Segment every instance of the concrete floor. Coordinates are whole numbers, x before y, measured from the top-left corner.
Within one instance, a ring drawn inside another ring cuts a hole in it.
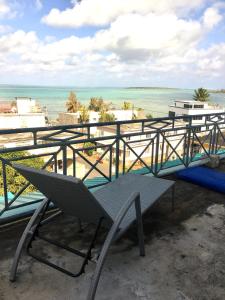
[[[123,238],[112,247],[105,264],[97,292],[96,299],[103,300],[119,299],[163,300],[225,300],[225,206],[225,196],[189,183],[177,180],[176,185],[176,204],[175,211],[171,213],[170,198],[170,193],[163,196],[160,200],[144,217],[144,223],[146,246],[146,257],[138,257],[138,249],[134,238],[135,228],[131,228]],[[24,253],[21,259],[16,283],[10,283],[8,279],[11,261],[19,238],[26,222],[7,228],[1,228],[0,235],[0,300],[7,300],[65,300],[79,300],[86,299],[88,289],[95,265],[94,263],[89,263],[84,274],[78,278],[71,278],[32,259]],[[57,221],[48,226],[48,231],[43,226],[43,232],[52,237],[60,238],[62,242],[83,249],[87,248],[87,243],[93,229],[89,224],[82,234],[78,232],[77,224],[73,219],[60,217]],[[63,251],[39,242],[35,242],[37,250],[42,255],[50,258],[54,261],[75,271],[81,260]],[[224,164],[220,168],[225,169]]]

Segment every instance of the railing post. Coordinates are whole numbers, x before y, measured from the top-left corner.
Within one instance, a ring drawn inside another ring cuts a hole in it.
[[[116,131],[116,153],[115,168],[115,175],[117,179],[119,176],[119,163],[120,147],[120,124],[115,125],[117,126]]]
[[[4,198],[5,205],[5,209],[8,209],[9,206],[8,201],[8,197],[7,182],[6,168],[6,164],[2,161],[1,160],[2,164],[2,168],[3,182]]]
[[[37,145],[37,133],[35,130],[33,133],[33,144],[36,145]]]
[[[211,147],[211,154],[215,154],[216,152],[216,146],[215,148],[216,144],[216,137],[217,133],[216,129],[217,125],[215,124],[214,123],[214,127],[212,131],[212,135],[211,144],[212,142]]]
[[[67,175],[67,146],[65,145],[63,145],[62,150],[62,156],[63,170],[63,174],[66,175]]]
[[[158,174],[158,162],[159,150],[160,136],[160,132],[161,131],[157,130],[156,137],[155,152],[155,165],[154,172],[155,174],[153,175],[157,176]]]
[[[184,145],[185,149],[184,147],[184,153],[185,157],[184,162],[185,160],[185,167],[188,167],[190,160],[189,154],[190,154],[191,138],[191,133],[192,129],[191,127],[192,121],[193,120],[189,119],[189,123],[186,130],[187,130],[187,139],[185,139],[186,141],[186,145]]]

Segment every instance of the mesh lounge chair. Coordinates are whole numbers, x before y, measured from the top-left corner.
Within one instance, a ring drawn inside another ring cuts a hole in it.
[[[88,300],[94,299],[101,271],[109,248],[112,242],[119,238],[130,226],[135,220],[137,224],[139,247],[141,256],[145,256],[142,218],[142,214],[150,207],[154,204],[157,199],[170,188],[174,186],[174,181],[167,180],[139,175],[129,174],[122,176],[93,193],[88,190],[81,180],[73,177],[57,174],[20,165],[14,164],[13,166],[31,183],[41,191],[46,197],[34,213],[23,233],[16,250],[10,274],[10,280],[15,281],[17,269],[23,247],[26,243],[28,254],[40,261],[50,266],[71,276],[76,277],[82,274],[85,270],[85,266],[92,257],[92,250],[100,228],[102,225],[111,228],[102,247],[88,295]],[[51,201],[65,214],[75,216],[83,222],[94,223],[96,226],[96,230],[86,253],[76,250],[40,235],[38,230],[41,225],[49,221],[61,212],[58,212],[52,216],[45,218],[44,217],[49,205]],[[48,242],[65,249],[83,258],[80,270],[75,274],[33,253],[30,249],[34,238],[41,238]]]

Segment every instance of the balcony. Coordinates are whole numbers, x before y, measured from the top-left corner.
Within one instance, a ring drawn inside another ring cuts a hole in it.
[[[131,228],[121,241],[112,247],[106,261],[97,292],[96,299],[152,299],[156,300],[192,299],[225,299],[224,285],[225,261],[224,255],[225,241],[224,236],[225,232],[224,221],[225,217],[224,200],[224,195],[178,180],[176,184],[176,200],[175,211],[171,213],[170,200],[170,195],[165,195],[152,210],[145,215],[144,220],[146,247],[146,258],[139,257],[136,243],[134,238],[135,228]],[[85,274],[78,278],[71,278],[36,261],[24,254],[19,267],[18,280],[14,283],[10,283],[8,279],[10,266],[17,242],[25,226],[25,222],[1,229],[1,253],[0,262],[1,268],[0,283],[1,299],[7,300],[16,299],[24,300],[31,299],[35,300],[44,299],[55,300],[68,299],[85,300],[95,265],[91,263],[87,266]],[[78,246],[83,249],[87,246],[86,241],[81,234],[77,234],[78,228],[74,219],[61,219],[47,227],[56,238],[60,239],[72,246]],[[69,266],[75,271],[79,260],[52,247],[47,247],[44,243],[39,249],[40,253],[56,258],[57,264],[60,260],[63,265]],[[92,233],[91,227],[86,227],[84,237]],[[221,169],[225,170],[225,166],[223,164]],[[175,178],[170,174],[169,178]]]
[[[22,143],[1,149],[3,195],[1,205],[1,226],[0,230],[1,252],[0,298],[5,300],[18,299],[23,300],[32,298],[36,300],[43,299],[85,299],[95,265],[90,262],[85,274],[78,278],[71,278],[35,261],[26,255],[22,256],[17,282],[11,284],[8,280],[10,265],[18,240],[30,214],[40,201],[42,196],[36,191],[25,193],[28,183],[10,196],[10,179],[7,170],[13,161],[22,162],[34,157],[43,157],[43,168],[76,176],[78,173],[90,189],[96,188],[127,172],[161,176],[176,180],[175,211],[171,212],[170,193],[164,195],[160,200],[143,218],[146,244],[146,258],[139,257],[135,236],[135,228],[131,228],[121,240],[112,247],[103,271],[97,293],[96,299],[172,299],[225,299],[224,285],[225,263],[224,255],[225,241],[224,236],[225,232],[224,221],[225,214],[224,203],[224,195],[177,179],[174,172],[181,168],[207,163],[211,154],[217,154],[221,157],[220,170],[225,171],[224,158],[224,139],[223,135],[225,114],[220,114],[220,118],[216,115],[208,115],[204,124],[193,125],[191,116],[185,123],[179,118],[169,118],[97,124],[89,124],[49,128],[39,128],[1,131],[0,135],[4,141],[11,136],[11,144],[18,136]],[[71,245],[84,249],[87,245],[86,237],[92,233],[92,227],[86,223],[84,227],[85,235],[79,234],[76,220],[61,217],[48,226],[48,232],[43,225],[42,231]],[[79,260],[55,248],[38,243],[40,253],[49,257],[54,257],[56,261],[75,269]],[[98,134],[103,125],[113,127],[115,134],[107,135]],[[135,123],[135,131],[127,133],[120,129],[127,123]],[[29,154],[6,159],[6,153],[14,153],[23,150]],[[97,158],[92,156],[88,157],[84,151],[100,149]],[[79,160],[85,163],[85,173],[79,172],[78,164]],[[127,161],[127,149],[137,158]],[[141,139],[142,150],[133,148]],[[95,126],[96,134],[90,134]],[[83,146],[88,141],[93,145]],[[146,143],[143,148],[143,139]],[[136,130],[137,124],[140,131]]]

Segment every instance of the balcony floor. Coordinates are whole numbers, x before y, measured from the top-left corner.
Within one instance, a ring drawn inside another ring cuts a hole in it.
[[[164,195],[152,209],[144,217],[144,224],[146,244],[146,257],[139,257],[137,247],[133,238],[136,228],[131,228],[127,234],[117,243],[112,246],[104,267],[97,292],[96,299],[107,300],[113,299],[167,300],[220,300],[225,299],[225,290],[224,286],[225,278],[225,195],[179,180],[177,180],[175,197],[176,201],[175,211],[171,213],[170,198],[170,193]],[[95,265],[90,262],[86,269],[86,273],[78,278],[71,278],[36,261],[24,253],[20,263],[17,281],[13,284],[8,281],[10,264],[19,238],[26,223],[21,223],[7,228],[2,228],[0,232],[0,300],[7,300],[41,300],[45,299],[52,300],[74,299],[79,300],[85,299]],[[85,230],[83,239],[81,234],[77,233],[78,229],[75,221],[70,218],[60,218],[47,227],[52,237],[55,237],[68,244],[82,249],[86,248],[88,239],[93,230],[89,225]],[[36,242],[37,248],[43,256],[50,257],[73,270],[75,269],[80,260],[60,250]],[[222,161],[220,169],[225,170],[225,165]],[[172,174],[169,178],[175,178]]]

